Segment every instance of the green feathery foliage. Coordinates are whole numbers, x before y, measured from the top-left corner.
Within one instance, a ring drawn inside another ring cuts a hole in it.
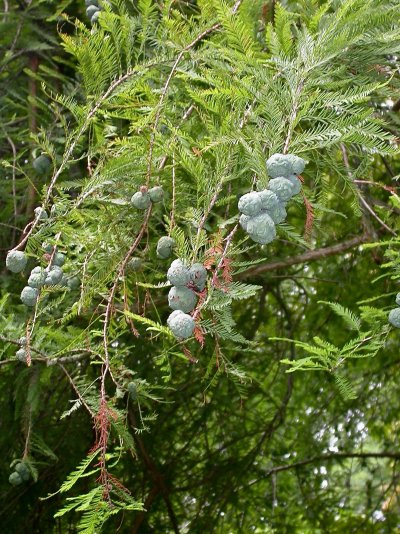
[[[345,517],[316,521],[302,512],[295,498],[289,497],[294,514],[275,511],[277,498],[275,458],[295,460],[277,429],[290,417],[287,443],[296,443],[294,428],[321,392],[334,397],[335,408],[344,419],[351,403],[364,402],[365,371],[386,349],[393,359],[392,332],[386,317],[400,272],[395,217],[400,207],[396,186],[399,118],[384,106],[399,88],[398,0],[344,0],[295,2],[102,0],[98,20],[89,24],[83,1],[45,2],[34,0],[3,14],[0,45],[8,50],[0,64],[2,152],[4,215],[3,249],[23,249],[29,258],[26,273],[1,275],[5,282],[0,301],[1,367],[18,369],[7,390],[14,402],[8,421],[43,493],[61,532],[74,520],[74,532],[209,532],[352,531],[352,519]],[[269,245],[256,246],[240,228],[237,201],[244,193],[269,187],[266,160],[275,153],[296,154],[307,160],[300,193],[287,204],[287,220],[276,226],[277,236]],[[168,309],[166,271],[177,257],[190,266],[198,262],[207,268],[206,286],[196,292],[193,335],[187,339],[176,338],[167,325]],[[66,255],[62,279],[40,289],[37,304],[29,311],[18,299],[33,266],[50,267],[57,251]],[[163,199],[142,210],[131,204],[132,194],[162,185]],[[167,261],[156,256],[157,243],[162,235],[174,238],[173,256]],[[56,479],[65,479],[58,490],[45,480],[58,461],[65,462]],[[304,455],[317,432],[310,422],[301,439]],[[273,507],[259,519],[258,503],[266,491]],[[48,159],[48,171],[39,174],[36,159],[42,152]],[[141,259],[141,269],[131,273],[127,267],[131,256]],[[34,219],[33,209],[40,205],[50,215],[45,220]],[[213,430],[199,446],[198,431],[209,424]],[[326,458],[328,444],[319,440],[316,458]],[[26,352],[26,363],[19,362],[14,354],[21,346]],[[379,267],[379,248],[386,249],[387,262]],[[143,461],[143,477],[135,477],[136,461]],[[293,388],[299,374],[311,384]],[[296,483],[285,473],[288,495]],[[205,480],[213,479],[213,490],[207,495]],[[397,391],[395,382],[388,381],[387,391]],[[21,456],[21,451],[7,451],[4,456]],[[255,503],[248,507],[256,485]]]

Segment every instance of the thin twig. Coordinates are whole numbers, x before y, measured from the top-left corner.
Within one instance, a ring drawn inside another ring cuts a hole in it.
[[[59,366],[63,371],[67,377],[72,387],[77,395],[79,400],[86,409],[90,415],[93,419],[95,418],[95,414],[94,413],[88,405],[79,391],[76,386],[72,378],[69,373],[64,366],[60,363],[58,363]]]
[[[25,459],[28,457],[29,453],[29,446],[31,431],[32,420],[31,417],[31,410],[29,410],[29,420],[27,434],[26,436],[24,450],[23,455],[23,459]]]
[[[396,232],[393,231],[375,212],[369,205],[363,196],[359,188],[357,188],[357,195],[361,203],[364,207],[380,224],[384,228],[390,233],[395,236],[397,236]],[[354,180],[345,145],[342,142],[341,148],[343,159],[348,175],[350,179],[353,183],[357,183],[359,181]]]
[[[200,221],[197,232],[195,252],[198,252],[197,251],[199,244],[201,233],[202,230],[210,213],[214,206],[223,187],[223,182],[219,181],[213,196],[207,208],[204,212],[203,216]]]
[[[122,276],[129,260],[131,256],[136,249],[140,242],[146,229],[152,210],[152,206],[151,204],[146,213],[144,220],[137,236],[124,258],[119,267],[112,287],[108,297],[103,328],[103,339],[105,358],[104,362],[108,371],[109,360],[107,334],[108,326],[111,318],[114,298],[117,289],[120,276]]]
[[[9,343],[14,344],[20,346],[20,347],[25,346],[25,342],[18,340],[6,337],[7,336],[0,335],[0,340]],[[30,347],[30,351],[31,350],[36,353],[43,357],[45,359],[49,358],[49,356],[45,353],[39,349],[33,348],[35,347]],[[5,362],[9,363],[15,360],[2,360],[1,362],[0,360],[0,365],[4,364]]]
[[[218,275],[219,270],[222,268],[229,249],[231,243],[235,234],[238,229],[239,225],[237,223],[228,235],[225,241],[225,246],[219,262],[214,272],[213,278],[213,282],[214,286],[217,281]]]
[[[43,351],[32,346],[28,346],[31,351],[40,356],[33,359],[32,363],[46,363],[49,367],[61,363],[73,363],[92,356],[100,357],[100,355],[95,351],[85,348],[70,349],[63,354],[74,354],[71,356],[52,357]],[[6,337],[7,336],[0,335],[0,340],[9,343],[22,347],[26,346],[26,343],[19,340]],[[12,363],[17,363],[18,359],[6,359],[0,361],[0,366],[6,365]]]
[[[283,153],[286,154],[289,148],[294,129],[294,123],[296,119],[298,113],[300,96],[303,88],[304,82],[300,81],[297,87],[296,92],[294,96],[292,112],[289,121],[289,125],[288,132],[283,149]]]
[[[282,269],[299,264],[307,263],[342,253],[369,241],[369,237],[366,233],[328,247],[325,247],[309,251],[302,254],[273,262],[258,265],[250,268],[236,276],[239,279],[246,279],[250,277],[257,276],[266,272]]]
[[[175,225],[175,220],[176,198],[176,176],[175,161],[175,157],[173,153],[172,160],[172,205],[170,215],[170,228],[169,232],[170,234]]]
[[[37,80],[36,75],[39,68],[39,58],[38,54],[31,52],[29,55],[29,63],[28,65],[34,76],[30,76],[28,82],[29,89],[28,110],[29,130],[31,135],[37,133],[38,129],[38,123],[37,118],[38,114],[37,103]],[[25,213],[26,217],[31,217],[34,211],[34,206],[36,202],[36,196],[38,192],[35,184],[30,179],[27,189],[27,199]]]
[[[23,230],[15,226],[1,222],[0,221],[0,226],[2,226],[7,227],[19,232],[23,232]]]
[[[383,184],[370,180],[362,180],[356,179],[352,181],[357,184],[364,185],[370,185],[381,188],[396,196],[398,196],[395,191],[395,187],[393,186],[389,186],[385,184]]]
[[[14,244],[15,236],[15,232],[17,217],[18,215],[16,197],[16,168],[17,154],[16,147],[14,143],[10,137],[6,135],[7,140],[11,147],[13,155],[12,178],[12,188],[13,204],[14,224],[13,229],[14,227],[12,241]]]
[[[381,225],[384,228],[390,233],[395,236],[397,236],[397,233],[390,228],[375,212],[369,205],[360,192],[358,195],[360,200],[362,204],[371,214]]]
[[[312,463],[324,461],[329,461],[335,459],[358,458],[362,459],[369,458],[388,458],[397,460],[400,459],[400,452],[387,452],[374,452],[358,453],[354,452],[350,453],[340,452],[328,454],[324,454],[289,464],[279,466],[272,468],[266,472],[265,477],[272,475],[272,474],[311,464]],[[252,482],[254,483],[258,481]]]
[[[176,128],[177,131],[183,123],[185,121],[190,117],[195,107],[192,103],[185,112]],[[168,159],[168,155],[166,153],[162,158],[159,166],[158,169],[160,171],[164,168],[166,163]],[[174,133],[169,140],[168,147],[168,148],[172,146],[172,144],[177,138],[177,133]]]

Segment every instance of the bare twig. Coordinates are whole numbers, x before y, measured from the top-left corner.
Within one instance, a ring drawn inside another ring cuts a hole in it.
[[[344,452],[340,452],[328,454],[324,454],[289,464],[274,467],[267,471],[264,478],[272,475],[272,474],[284,471],[318,462],[327,461],[336,459],[357,458],[361,459],[374,458],[378,458],[400,460],[400,452],[389,452],[368,452],[364,453],[350,452],[348,453]],[[253,482],[254,485],[258,480]]]
[[[382,155],[380,157],[387,171],[391,178],[394,178],[395,174],[393,170],[389,164],[386,158]]]
[[[25,342],[23,342],[19,340],[6,337],[7,336],[0,335],[0,340],[9,343],[14,344],[21,347],[25,346]],[[30,350],[40,355],[44,359],[50,358],[47,354],[40,350],[30,346]],[[2,360],[1,362],[0,360],[0,365],[11,362],[14,362],[14,360]]]
[[[92,418],[96,417],[94,413],[91,409],[86,402],[77,388],[72,378],[69,373],[64,366],[60,363],[59,362],[59,366],[63,371],[67,377],[73,389],[77,395],[79,399],[79,400],[86,409]]]
[[[175,158],[173,154],[172,159],[172,205],[170,215],[170,228],[169,233],[171,232],[175,225],[175,220],[176,198],[176,175],[175,162]]]
[[[359,192],[359,197],[360,201],[362,204],[380,224],[383,228],[384,228],[390,233],[395,236],[397,236],[397,233],[390,228],[375,212],[369,205],[362,195]]]
[[[237,278],[244,279],[262,274],[266,272],[282,269],[299,264],[307,263],[331,256],[340,254],[369,241],[369,236],[363,233],[362,235],[355,237],[334,245],[306,252],[302,254],[273,262],[258,265],[250,268],[239,274]]]
[[[82,360],[92,356],[96,356],[100,358],[99,354],[89,349],[76,349],[80,351],[76,354],[69,356],[63,356],[56,358],[49,358],[47,361],[47,366],[52,366],[60,364],[69,363],[75,363]]]
[[[14,37],[10,47],[7,52],[9,53],[7,55],[9,59],[4,61],[3,64],[0,69],[0,73],[4,71],[8,63],[14,59],[16,54],[17,56],[21,55],[26,52],[24,51],[26,50],[21,51],[14,55],[13,53],[16,46],[21,33],[22,28],[25,21],[26,20],[24,16],[20,17],[19,16],[19,21],[17,27],[15,31]],[[27,7],[29,6],[31,2],[29,2]],[[7,5],[7,12],[8,10],[8,3]]]
[[[1,222],[0,221],[0,226],[2,226],[13,229],[14,230],[19,232],[23,232],[23,230],[13,225],[8,224]]]
[[[369,205],[363,196],[358,186],[357,193],[359,200],[362,205],[380,224],[384,228],[391,234],[396,236],[397,234],[381,219]],[[343,159],[349,178],[355,183],[360,182],[353,179],[353,175],[349,161],[348,156],[345,145],[342,142],[341,148]],[[366,228],[369,226],[367,222],[368,218],[364,216],[364,225]]]
[[[372,180],[368,180],[356,179],[355,178],[354,183],[362,185],[370,185],[381,188],[396,196],[398,196],[395,192],[395,187],[384,184],[379,183]]]
[[[11,147],[13,155],[12,178],[12,186],[13,206],[14,222],[13,231],[13,235],[12,242],[14,243],[15,239],[15,235],[16,221],[18,213],[17,211],[16,192],[16,168],[17,154],[16,147],[14,143],[10,137],[6,135],[7,140]]]
[[[62,363],[73,363],[92,356],[101,357],[98,353],[90,349],[84,348],[79,348],[68,350],[63,354],[74,354],[71,356],[62,356],[53,358],[45,352],[30,345],[29,350],[40,356],[33,359],[33,363],[44,363],[50,366],[56,365]],[[9,343],[22,347],[25,346],[25,342],[23,342],[18,339],[14,339],[1,335],[0,336],[0,340]],[[19,362],[15,359],[6,359],[0,361],[0,366]]]

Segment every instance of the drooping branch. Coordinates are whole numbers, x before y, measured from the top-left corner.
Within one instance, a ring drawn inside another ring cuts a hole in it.
[[[99,479],[103,487],[103,499],[110,502],[110,476],[107,467],[107,461],[106,456],[110,430],[110,418],[113,417],[113,412],[108,405],[106,390],[106,378],[109,374],[115,384],[116,383],[110,368],[110,363],[108,345],[108,329],[114,310],[113,306],[115,297],[121,276],[124,275],[127,264],[133,253],[139,245],[142,238],[147,228],[149,219],[152,212],[152,205],[150,205],[145,215],[144,220],[137,235],[125,256],[119,266],[111,289],[108,296],[104,318],[103,333],[103,340],[104,356],[100,379],[100,397],[99,408],[95,424],[97,437],[95,448],[100,450],[100,475]]]

